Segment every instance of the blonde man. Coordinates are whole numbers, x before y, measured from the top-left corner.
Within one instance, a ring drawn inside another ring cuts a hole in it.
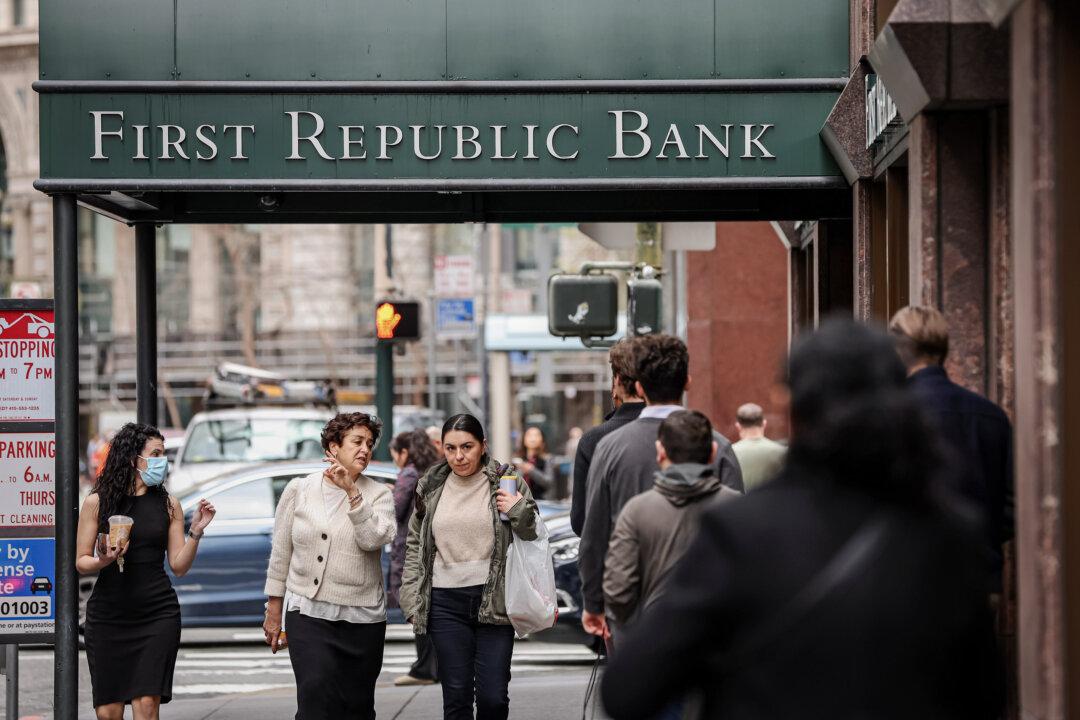
[[[938,435],[949,454],[958,491],[982,512],[986,539],[989,551],[988,567],[991,592],[1000,593],[1002,584],[1002,545],[1014,536],[1013,440],[1010,421],[1000,407],[983,397],[952,382],[943,367],[949,351],[948,325],[942,313],[932,307],[910,306],[897,311],[888,328],[895,340],[898,351],[908,370],[910,388],[920,399]]]

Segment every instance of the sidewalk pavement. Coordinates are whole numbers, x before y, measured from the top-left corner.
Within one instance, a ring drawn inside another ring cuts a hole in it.
[[[582,717],[582,707],[589,679],[587,668],[568,673],[554,673],[516,678],[510,684],[510,717],[516,720],[576,720]],[[296,709],[294,691],[290,689],[250,695],[223,696],[207,699],[178,699],[162,707],[161,715],[164,720],[292,720]],[[437,685],[418,687],[396,687],[388,683],[379,683],[376,692],[376,709],[379,720],[438,720],[442,715],[441,687]],[[600,720],[606,717],[598,707],[594,715],[591,706],[585,717]],[[93,711],[80,712],[79,720],[94,720]]]

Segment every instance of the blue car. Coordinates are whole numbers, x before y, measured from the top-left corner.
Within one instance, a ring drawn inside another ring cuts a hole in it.
[[[182,577],[169,576],[180,602],[183,627],[201,627],[259,625],[263,619],[265,600],[264,587],[271,546],[276,505],[290,480],[323,470],[324,463],[307,461],[259,465],[212,479],[182,494],[179,499],[185,514],[185,527],[190,526],[191,514],[202,498],[209,499],[215,506],[217,514],[201,541],[197,559],[188,573]],[[539,501],[540,514],[548,520],[555,555],[557,586],[561,576],[567,588],[559,591],[560,616],[566,613],[567,622],[580,613],[580,583],[577,579],[576,538],[573,538],[572,570],[559,560],[564,536],[562,524],[569,530],[567,508],[564,504]],[[397,475],[397,467],[387,463],[372,462],[365,472],[365,476],[392,486]],[[383,551],[384,576],[388,575],[390,548],[388,544]],[[389,622],[403,622],[400,611],[389,611]]]

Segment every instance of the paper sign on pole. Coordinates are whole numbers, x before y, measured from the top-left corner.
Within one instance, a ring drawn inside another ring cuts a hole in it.
[[[434,259],[434,276],[435,294],[444,297],[472,297],[475,293],[475,285],[476,271],[474,259],[471,255],[437,255]]]
[[[1,309],[0,314],[0,422],[52,422],[55,417],[54,381],[55,361],[55,340],[54,315],[52,310],[23,310]]]
[[[36,534],[52,534],[55,523],[55,466],[56,446],[54,433],[0,433],[0,528],[41,529],[46,532]]]
[[[31,641],[48,642],[54,630],[55,612],[55,546],[53,538],[16,538],[12,539],[0,539],[0,638],[10,642],[13,636],[24,642]]]

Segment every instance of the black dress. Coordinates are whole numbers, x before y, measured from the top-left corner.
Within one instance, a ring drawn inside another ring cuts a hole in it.
[[[125,513],[134,519],[128,550],[124,558],[124,573],[115,562],[101,572],[87,605],[85,636],[87,655],[92,684],[94,706],[130,701],[141,696],[160,696],[163,704],[171,700],[173,673],[180,640],[180,610],[178,600],[164,569],[170,519],[162,494],[156,490],[143,495],[130,497]],[[107,532],[107,518],[102,519]]]

